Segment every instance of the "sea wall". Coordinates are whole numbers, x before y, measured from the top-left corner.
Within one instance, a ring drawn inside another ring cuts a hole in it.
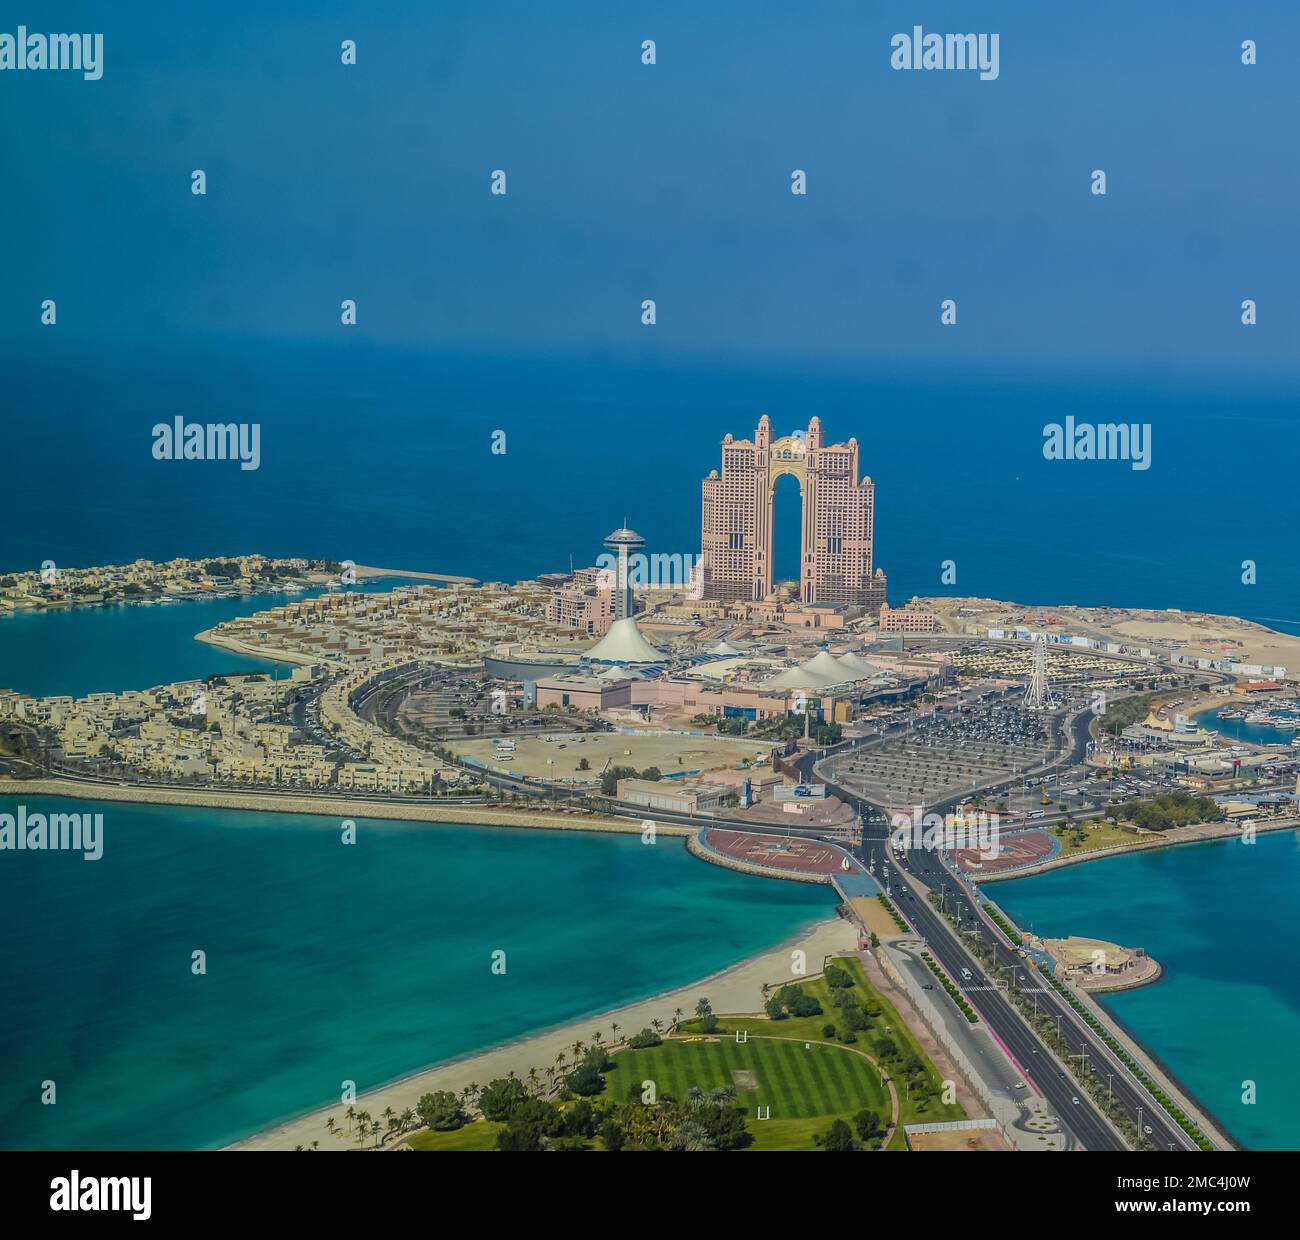
[[[1126,855],[1138,852],[1239,838],[1239,828],[1225,823],[1222,831],[1174,838],[1160,838],[1137,844],[1114,846],[1065,856],[1013,870],[978,876],[966,875],[967,880],[981,887],[994,883],[1028,877],[1055,869],[1109,857]],[[1255,823],[1257,834],[1300,829],[1300,818],[1288,818]]]
[[[803,874],[747,862],[722,854],[700,840],[700,832],[692,830],[686,841],[687,850],[694,856],[702,860],[721,867],[762,877],[826,885],[832,884],[834,876]]]
[[[0,778],[0,795],[63,797],[88,800],[302,814],[353,819],[363,817],[418,822],[633,834],[641,833],[641,822],[590,815],[461,805],[440,805],[435,802],[414,801],[409,803],[323,796],[318,797],[258,791],[165,788],[131,784],[126,786],[57,779],[14,780]],[[692,836],[694,828],[662,823],[656,825],[657,833],[670,836]]]

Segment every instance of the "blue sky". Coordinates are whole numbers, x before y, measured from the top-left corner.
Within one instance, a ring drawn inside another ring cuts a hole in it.
[[[0,73],[0,219],[6,240],[0,333],[19,354],[39,332],[39,301],[57,298],[62,332],[87,345],[128,339],[166,349],[198,340],[328,340],[338,335],[338,302],[359,301],[358,334],[377,344],[432,351],[925,367],[1211,369],[1249,377],[1294,369],[1300,317],[1294,293],[1300,178],[1292,152],[1300,18],[1291,4],[666,3],[632,8],[601,3],[404,3],[218,4],[199,1],[180,11],[155,5],[32,4],[2,27],[105,32],[105,74],[97,83],[70,74]],[[890,36],[917,23],[934,32],[998,31],[1001,77],[890,69]],[[1242,330],[1238,305],[1257,298],[1261,325]],[[938,303],[958,300],[958,328],[939,327]],[[358,65],[339,65],[340,39],[358,40]],[[639,325],[641,298],[657,300],[659,325]],[[1241,39],[1258,40],[1259,65],[1240,65]],[[207,198],[189,194],[191,169],[208,172]],[[793,168],[808,171],[808,197],[789,194]],[[1108,171],[1107,197],[1088,192],[1091,169]],[[494,168],[509,174],[505,198],[487,192]],[[658,64],[640,64],[641,39],[657,40]]]

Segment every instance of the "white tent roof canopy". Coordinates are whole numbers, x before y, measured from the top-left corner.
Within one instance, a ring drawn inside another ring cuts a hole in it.
[[[615,620],[605,635],[582,656],[587,661],[620,664],[648,664],[662,662],[666,657],[663,652],[651,645],[641,633],[632,617]]]

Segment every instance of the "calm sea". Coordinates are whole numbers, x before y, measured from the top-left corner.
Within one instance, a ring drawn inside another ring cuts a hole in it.
[[[0,687],[41,696],[141,689],[211,674],[262,671],[287,676],[287,664],[239,656],[193,638],[223,621],[323,593],[320,589],[295,594],[271,593],[240,598],[185,601],[147,606],[139,604],[0,614]],[[372,592],[390,590],[403,579],[376,579],[361,583],[351,589]]]
[[[1290,747],[1290,743],[1300,732],[1296,730],[1280,728],[1264,724],[1250,723],[1243,719],[1222,719],[1215,717],[1218,707],[1198,714],[1195,718],[1200,727],[1220,734],[1233,740],[1262,745],[1280,745]]]
[[[338,1097],[344,1079],[365,1090],[420,1068],[677,987],[777,944],[832,912],[830,889],[754,878],[698,862],[674,839],[647,846],[632,837],[360,821],[358,843],[344,846],[335,819],[85,803],[105,814],[104,856],[94,863],[61,853],[0,853],[0,1146],[15,1148],[209,1147],[223,1144]],[[39,1104],[44,1080],[57,1082],[57,1105]],[[490,972],[491,953],[506,952],[505,976]],[[190,972],[195,950],[206,952],[206,976]]]
[[[467,358],[385,351],[359,340],[349,348],[278,345],[202,350],[79,355],[78,367],[36,345],[5,375],[14,408],[44,411],[6,424],[12,458],[47,466],[14,471],[6,486],[11,509],[37,517],[0,523],[0,571],[31,567],[263,551],[511,581],[596,560],[603,536],[626,520],[660,553],[699,553],[702,477],[719,466],[723,434],[749,436],[764,411],[783,434],[819,416],[830,439],[859,439],[862,471],[877,483],[876,556],[889,575],[891,601],[921,594],[984,596],[1050,606],[1067,602],[1195,609],[1252,617],[1300,633],[1300,584],[1293,538],[1294,479],[1300,472],[1292,390],[1235,373],[1230,385],[1170,380],[1151,371],[1054,377],[909,368],[848,370],[687,365],[593,354],[569,358]],[[150,428],[180,412],[193,422],[230,421],[261,424],[262,468],[246,472],[229,462],[153,461]],[[1134,471],[1127,462],[1044,461],[1042,428],[1069,415],[1081,421],[1150,423],[1151,467]],[[798,507],[789,478],[777,492],[777,575],[798,575]],[[48,459],[51,422],[62,428],[57,459]],[[504,455],[490,451],[496,429],[506,432]],[[955,584],[940,582],[945,560],[955,564]],[[1248,559],[1258,584],[1242,584]]]
[[[1295,1051],[1300,1042],[1300,944],[1294,925],[1295,892],[1300,884],[1300,834],[1290,832],[1262,835],[1253,846],[1234,841],[1185,846],[1096,861],[990,887],[990,894],[1023,926],[1042,936],[1085,935],[1144,949],[1164,967],[1164,976],[1154,985],[1100,1000],[1191,1091],[1246,1148],[1293,1149],[1300,1147],[1300,1076],[1295,1071]]]

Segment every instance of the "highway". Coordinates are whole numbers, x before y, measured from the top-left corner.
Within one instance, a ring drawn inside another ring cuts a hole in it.
[[[1036,1034],[1027,1027],[1008,999],[989,982],[979,962],[957,943],[956,937],[939,913],[931,908],[922,891],[911,898],[899,898],[899,887],[911,890],[911,885],[885,857],[889,849],[886,841],[871,841],[864,851],[869,864],[874,857],[878,875],[883,874],[892,890],[894,902],[925,939],[927,948],[967,995],[969,1001],[1014,1058],[1027,1081],[1043,1095],[1062,1122],[1086,1150],[1121,1150],[1126,1148],[1088,1098],[1067,1076],[1064,1080]],[[967,903],[962,915],[963,924],[974,916]],[[965,982],[960,971],[964,967],[970,970],[973,980]],[[1023,969],[1024,961],[1015,956],[1015,964]]]
[[[1068,1003],[1052,988],[1037,982],[1037,973],[1003,941],[997,930],[972,908],[964,889],[948,871],[938,853],[922,851],[914,860],[909,854],[909,865],[923,883],[945,892],[945,899],[953,899],[962,911],[963,925],[969,918],[994,951],[1000,972],[1010,972],[1022,989],[1036,988],[1038,1008],[1056,1022],[1072,1056],[1084,1055],[1087,1069],[1104,1082],[1111,1073],[1114,1096],[1129,1114],[1134,1124],[1151,1128],[1150,1139],[1159,1149],[1196,1150],[1194,1142],[1173,1122]],[[923,895],[907,903],[908,912],[922,905],[932,924],[955,940],[943,919],[928,905]],[[1081,1095],[1081,1104],[1059,1113],[1067,1115],[1087,1109],[1101,1119],[1085,1095]],[[1059,1104],[1043,1080],[1036,1081],[1055,1106]],[[1055,1081],[1071,1094],[1079,1093],[1070,1081]],[[1078,1061],[1071,1059],[1071,1070],[1080,1070]],[[1028,1034],[1037,1045],[1037,1035]],[[1089,1143],[1082,1130],[1080,1138]],[[987,991],[979,994],[981,1002]]]
[[[1020,1064],[1028,1079],[1037,1087],[1086,1149],[1121,1149],[1126,1148],[1085,1093],[1068,1077],[1062,1079],[1037,1034],[1029,1028],[1007,998],[992,985],[980,963],[959,939],[951,925],[927,901],[926,888],[942,891],[949,908],[959,910],[963,929],[974,927],[993,952],[1003,982],[1009,972],[1024,990],[1027,984],[1036,990],[1038,1009],[1056,1022],[1072,1056],[1085,1055],[1089,1069],[1104,1082],[1110,1073],[1114,1095],[1138,1126],[1150,1127],[1149,1139],[1161,1149],[1194,1150],[1196,1145],[1161,1109],[1070,1006],[1049,987],[1035,983],[1037,975],[972,904],[962,886],[937,853],[926,850],[909,851],[906,870],[893,863],[884,822],[865,828],[859,855],[895,893],[894,902],[924,937],[930,950]],[[874,811],[877,807],[830,783],[831,791],[862,810]],[[962,967],[970,970],[973,979],[967,984],[961,976]],[[943,814],[950,805],[935,805],[934,811]],[[1071,1071],[1079,1071],[1078,1060],[1071,1060]]]
[[[959,909],[963,928],[975,928],[996,959],[999,984],[1006,985],[1009,974],[1021,988],[1036,992],[1038,1009],[1054,1021],[1072,1056],[1080,1056],[1088,1071],[1105,1083],[1109,1075],[1114,1094],[1139,1129],[1150,1128],[1149,1138],[1159,1149],[1196,1150],[1193,1141],[1170,1119],[1067,1002],[1039,980],[1038,975],[972,903],[964,884],[950,871],[940,852],[910,850],[905,871],[894,862],[881,807],[827,779],[816,768],[823,754],[805,752],[792,760],[804,779],[825,781],[831,792],[856,807],[865,822],[859,855],[894,892],[897,906],[927,940],[927,946],[990,1026],[1081,1144],[1087,1149],[1122,1149],[1126,1147],[1083,1089],[1060,1071],[1039,1038],[1008,999],[992,982],[947,920],[928,903],[927,889],[943,892],[948,909]],[[1042,767],[1078,764],[1084,760],[1093,714],[1087,707],[1054,723],[1063,752]],[[926,808],[940,816],[955,807],[961,797],[953,797]],[[1084,1071],[1077,1057],[1069,1063],[1070,1072]],[[1054,815],[1033,824],[1039,828],[1050,825]],[[962,968],[970,969],[972,981],[962,979]]]

